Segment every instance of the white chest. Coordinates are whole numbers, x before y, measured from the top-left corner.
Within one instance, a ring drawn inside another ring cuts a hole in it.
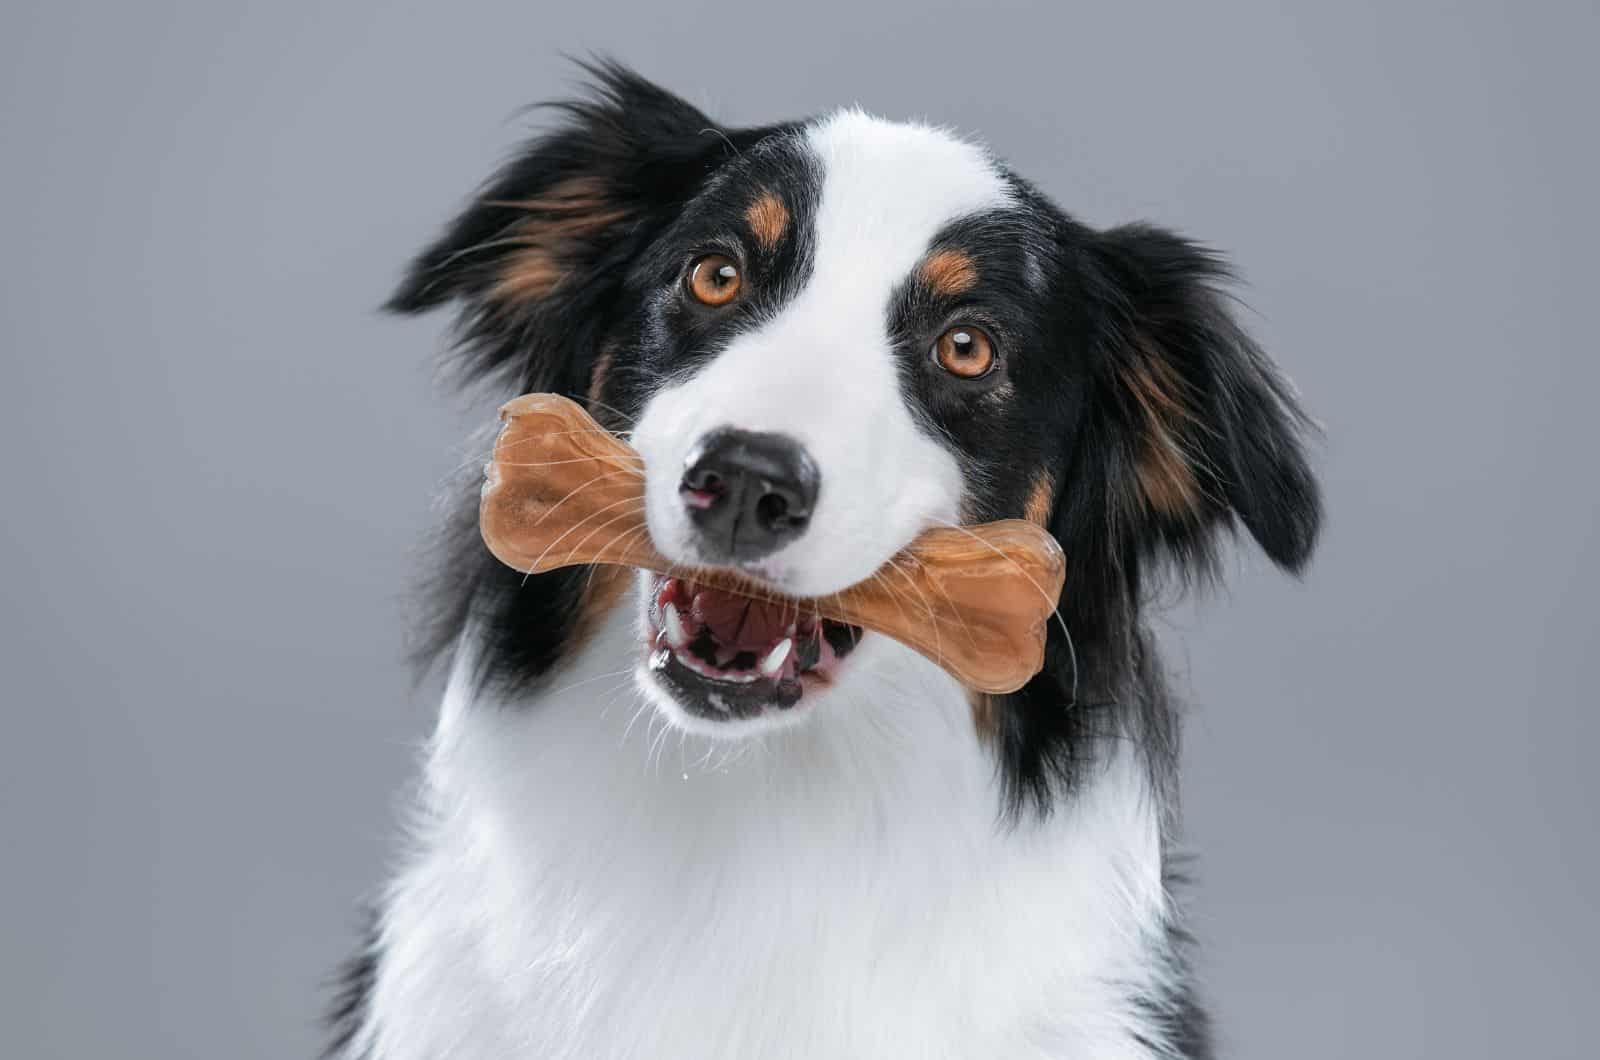
[[[364,1039],[379,1060],[557,1058],[1147,1056],[1137,999],[1167,973],[1159,958],[1166,915],[1155,809],[1132,762],[1119,756],[1046,823],[1002,824],[992,762],[977,739],[962,692],[936,668],[880,637],[861,646],[872,672],[856,702],[757,743],[720,745],[663,730],[619,668],[637,655],[630,617],[620,612],[533,706],[462,702],[464,683],[453,679],[432,751],[414,853],[390,890],[383,927],[384,955]]]

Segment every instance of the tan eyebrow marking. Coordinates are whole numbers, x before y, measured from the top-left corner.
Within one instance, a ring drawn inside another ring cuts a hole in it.
[[[919,269],[919,274],[924,284],[936,294],[950,296],[962,294],[976,284],[978,277],[977,268],[971,257],[962,251],[950,249],[940,249],[926,258]]]
[[[783,236],[790,222],[790,214],[782,200],[773,192],[765,191],[749,205],[745,214],[746,220],[759,244],[766,249],[772,249]]]

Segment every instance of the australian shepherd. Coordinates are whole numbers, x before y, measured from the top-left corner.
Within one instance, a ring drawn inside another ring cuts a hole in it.
[[[887,637],[672,578],[614,568],[570,568],[529,577],[497,564],[476,535],[477,482],[463,488],[431,602],[426,654],[448,661],[448,682],[402,859],[339,992],[331,1054],[343,1060],[1204,1057],[1212,1054],[1174,891],[1178,722],[1141,609],[1157,580],[1210,574],[1226,531],[1242,526],[1277,565],[1298,572],[1317,537],[1321,502],[1302,449],[1310,427],[1289,385],[1234,318],[1225,263],[1205,247],[1146,223],[1097,230],[1074,219],[982,147],[945,129],[846,111],[758,128],[728,128],[624,68],[600,63],[590,95],[559,105],[560,122],[515,155],[413,262],[388,307],[406,315],[453,305],[460,373],[505,395],[549,390],[575,397],[645,458],[647,523],[656,548],[674,563],[733,568],[793,597],[821,597],[868,578],[924,528],[1016,517],[1044,525],[1063,546],[1068,568],[1042,671],[1014,694],[976,696],[923,656]]]

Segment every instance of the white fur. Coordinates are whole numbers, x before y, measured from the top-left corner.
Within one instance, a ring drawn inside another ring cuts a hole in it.
[[[830,700],[808,725],[732,746],[663,728],[616,667],[638,654],[634,615],[624,606],[536,704],[466,703],[465,662],[458,662],[429,760],[415,855],[393,886],[382,927],[383,961],[363,1039],[382,1060],[569,1058],[1139,1057],[1157,1055],[1137,1040],[1160,1041],[1132,1000],[1160,984],[1167,902],[1161,883],[1157,815],[1137,765],[1118,754],[1046,823],[1002,827],[993,764],[976,737],[965,695],[945,674],[910,651],[881,637],[865,644],[856,696]]]
[[[883,636],[864,639],[827,695],[810,692],[781,731],[739,724],[737,744],[690,732],[643,672],[638,600],[614,610],[592,642],[555,672],[532,703],[470,702],[471,632],[458,657],[428,761],[414,851],[384,905],[379,976],[353,1056],[368,1048],[378,1060],[912,1058],[1142,1057],[1161,1054],[1161,1035],[1135,1000],[1157,993],[1168,976],[1158,810],[1125,739],[1107,742],[1102,763],[1048,820],[1004,824],[994,758],[978,739],[965,692],[935,665]],[[963,483],[952,457],[916,424],[902,399],[884,321],[887,302],[945,223],[1004,201],[1005,190],[982,152],[934,129],[889,124],[852,112],[821,122],[809,135],[824,171],[813,279],[789,306],[684,383],[652,399],[633,437],[650,467],[651,529],[669,556],[691,558],[675,494],[684,454],[703,431],[723,425],[788,432],[808,446],[823,471],[821,502],[810,530],[767,572],[801,594],[834,591],[868,575],[930,520],[957,517]]]

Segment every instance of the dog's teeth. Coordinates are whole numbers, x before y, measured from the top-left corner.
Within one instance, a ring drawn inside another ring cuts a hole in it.
[[[662,609],[663,628],[671,645],[677,648],[683,648],[688,645],[690,638],[677,609],[673,603],[667,602]]]
[[[761,663],[759,668],[761,673],[769,677],[774,676],[781,670],[787,661],[793,645],[793,638],[786,637],[777,644]]]

